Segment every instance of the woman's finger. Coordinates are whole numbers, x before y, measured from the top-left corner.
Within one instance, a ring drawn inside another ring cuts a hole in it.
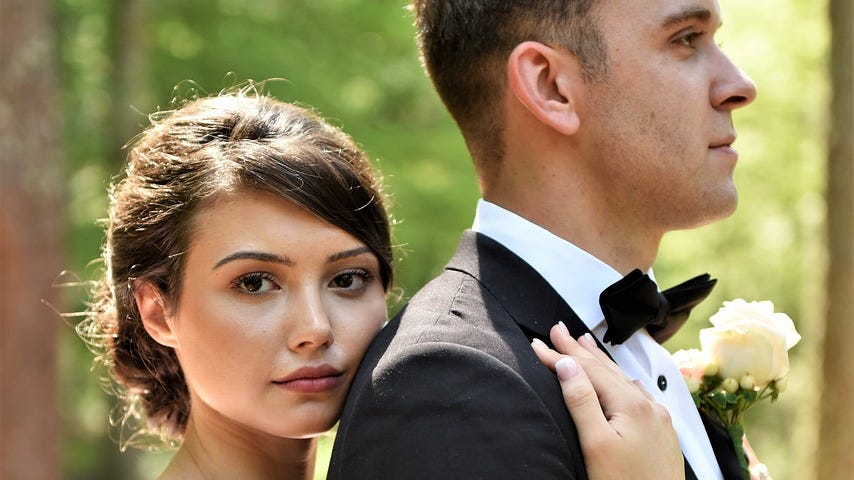
[[[640,380],[634,379],[636,380],[632,380],[632,382],[637,388],[649,401],[654,402],[656,401],[653,396],[649,393],[643,384]]]
[[[565,356],[556,363],[556,372],[559,380],[565,403],[575,425],[580,439],[582,443],[595,443],[604,437],[613,436],[615,433],[605,417],[602,406],[593,385],[583,368],[571,356]]]
[[[550,338],[557,351],[564,354],[572,355],[576,357],[592,357],[594,356],[577,341],[571,335],[563,322],[559,322],[550,329]]]
[[[545,343],[540,340],[535,338],[532,342],[532,347],[541,362],[554,372],[556,362],[565,357],[566,356],[548,347]]]

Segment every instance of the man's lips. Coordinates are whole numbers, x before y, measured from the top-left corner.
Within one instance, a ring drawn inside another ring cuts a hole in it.
[[[721,154],[729,157],[738,158],[738,153],[736,149],[732,147],[732,143],[734,142],[736,137],[735,134],[731,134],[711,143],[708,149],[718,154]]]
[[[736,135],[733,133],[714,141],[710,144],[709,148],[732,148],[731,146],[735,141]]]
[[[341,385],[344,381],[344,372],[336,369],[328,365],[303,367],[291,373],[286,376],[273,381],[273,383],[285,389],[296,392],[303,393],[318,393],[331,390]]]

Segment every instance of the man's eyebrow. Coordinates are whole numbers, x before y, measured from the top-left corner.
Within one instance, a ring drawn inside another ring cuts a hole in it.
[[[685,9],[667,16],[662,23],[662,27],[669,28],[689,20],[693,20],[708,21],[712,16],[712,12],[707,8],[697,6],[699,7],[689,7]]]
[[[334,262],[342,259],[356,256],[360,255],[364,253],[372,253],[371,249],[366,246],[362,246],[351,249],[339,252],[332,255],[328,257],[328,262]]]
[[[292,267],[294,263],[291,259],[274,254],[265,252],[253,251],[238,251],[227,256],[217,262],[213,268],[213,271],[229,262],[240,260],[246,260],[246,259],[272,263],[277,263]]]

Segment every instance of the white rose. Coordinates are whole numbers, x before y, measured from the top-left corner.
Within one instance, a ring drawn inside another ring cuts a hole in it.
[[[747,322],[757,322],[769,325],[769,327],[784,335],[786,339],[786,350],[790,349],[800,341],[801,337],[795,328],[792,320],[786,313],[774,312],[774,304],[769,300],[748,302],[742,299],[735,299],[731,301],[725,301],[717,313],[711,316],[710,321],[714,326],[719,327]]]
[[[696,349],[689,349],[687,350],[680,350],[672,354],[672,358],[684,378],[691,378],[701,382],[706,366],[709,362],[705,355],[700,351]]]
[[[724,302],[724,306],[710,319],[714,327],[700,330],[700,340],[703,352],[710,360],[718,365],[720,377],[740,379],[746,375],[751,375],[760,388],[775,380],[784,376],[789,371],[788,350],[800,340],[800,336],[795,329],[792,321],[786,314],[774,312],[773,303],[769,301],[757,302],[748,302],[738,299],[728,302]]]

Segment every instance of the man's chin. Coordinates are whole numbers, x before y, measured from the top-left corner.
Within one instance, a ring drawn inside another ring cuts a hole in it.
[[[734,183],[730,183],[726,192],[722,195],[721,202],[721,215],[716,219],[719,220],[729,217],[736,211],[739,199],[739,195]],[[733,182],[731,178],[729,182]]]
[[[738,202],[738,194],[734,187],[727,192],[719,192],[713,197],[706,197],[702,203],[694,210],[694,215],[686,214],[684,217],[685,221],[683,224],[674,226],[673,230],[687,230],[709,225],[727,218],[731,216],[736,210]]]

